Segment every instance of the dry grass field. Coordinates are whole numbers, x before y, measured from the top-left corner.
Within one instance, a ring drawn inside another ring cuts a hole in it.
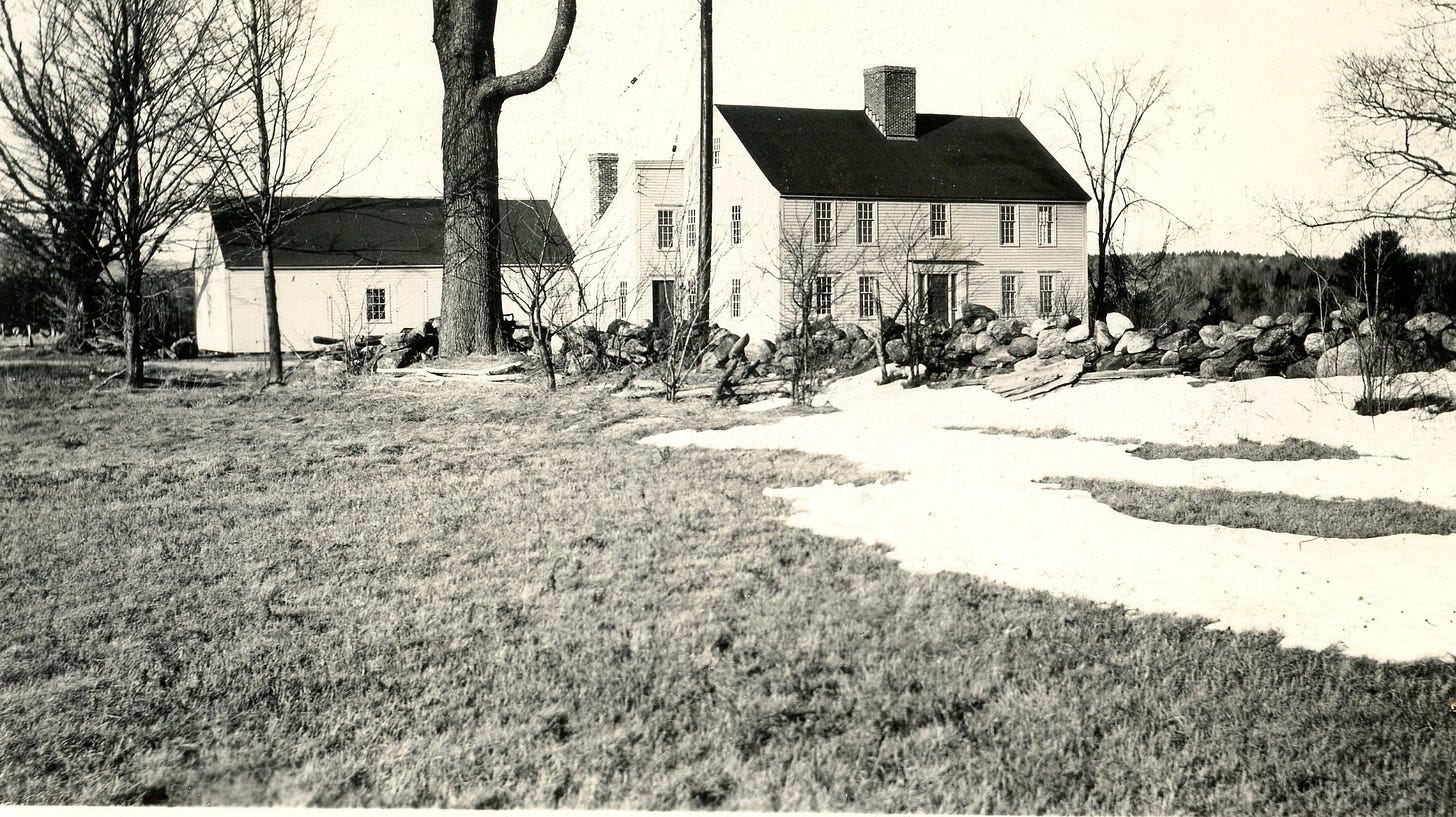
[[[745,415],[725,409],[622,400],[588,388],[547,396],[534,386],[376,385],[342,389],[300,384],[260,393],[252,384],[90,393],[85,368],[0,369],[0,795],[5,803],[692,808],[967,812],[1435,814],[1451,810],[1456,738],[1449,663],[1394,664],[1280,647],[1276,634],[1209,632],[1203,622],[1018,591],[960,574],[907,574],[875,548],[781,525],[786,503],[763,496],[763,488],[880,479],[837,459],[790,452],[665,449],[636,443],[657,430],[742,424]]]

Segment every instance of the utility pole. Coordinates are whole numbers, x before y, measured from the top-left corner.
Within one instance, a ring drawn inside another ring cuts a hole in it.
[[[701,83],[699,179],[699,228],[696,289],[698,294],[698,307],[694,322],[705,330],[708,325],[711,282],[712,232],[713,217],[712,200],[714,155],[713,124],[712,4],[712,0],[700,0],[700,32],[701,50],[700,63]]]

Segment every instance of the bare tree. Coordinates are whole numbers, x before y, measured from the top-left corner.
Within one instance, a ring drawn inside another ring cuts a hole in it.
[[[1157,129],[1154,115],[1169,100],[1170,78],[1166,68],[1144,73],[1135,65],[1119,65],[1108,68],[1096,67],[1077,75],[1078,87],[1074,92],[1064,92],[1052,109],[1068,128],[1082,162],[1084,176],[1089,183],[1094,207],[1097,252],[1088,301],[1088,321],[1103,312],[1120,271],[1109,259],[1121,252],[1118,243],[1127,215],[1146,206],[1163,209],[1136,190],[1131,179],[1133,164]]]
[[[1456,58],[1451,48],[1456,31],[1456,4],[1434,0],[1418,0],[1414,18],[1406,23],[1399,45],[1384,54],[1350,53],[1338,59],[1338,81],[1326,115],[1343,135],[1338,149],[1364,183],[1354,196],[1315,214],[1303,213],[1294,220],[1308,226],[1328,226],[1373,221],[1391,221],[1456,225],[1456,147],[1451,138],[1456,125]]]
[[[279,229],[313,201],[286,199],[291,191],[314,174],[323,151],[300,157],[296,139],[316,124],[316,105],[323,75],[323,51],[316,27],[314,0],[226,0],[220,18],[221,40],[227,48],[220,66],[223,76],[197,76],[198,105],[205,119],[208,146],[217,176],[217,196],[235,212],[259,254],[263,275],[269,383],[283,384],[283,369],[274,255]],[[228,85],[223,105],[206,105],[209,98],[218,95],[217,83]]]
[[[477,350],[495,354],[505,348],[501,304],[501,223],[498,128],[503,104],[510,98],[539,90],[555,77],[575,25],[576,0],[557,0],[556,24],[544,53],[535,66],[503,76],[497,73],[495,35],[498,0],[433,0],[434,41],[444,87],[442,130],[445,226],[444,271],[442,302],[441,353],[461,354]]]
[[[120,122],[111,98],[109,78],[94,57],[106,48],[106,31],[95,27],[80,0],[42,0],[20,11],[34,17],[36,27],[25,36],[17,32],[15,0],[0,0],[1,43],[0,112],[4,119],[0,145],[0,166],[4,187],[0,205],[0,232],[17,248],[49,268],[61,284],[65,347],[78,348],[88,330],[88,312],[99,300],[100,279],[112,255],[102,214],[112,181]]]

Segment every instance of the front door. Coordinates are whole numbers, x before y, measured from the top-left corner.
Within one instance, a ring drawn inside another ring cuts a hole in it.
[[[923,296],[925,300],[927,318],[933,321],[949,323],[951,319],[951,292],[953,275],[945,274],[924,274],[923,279]]]
[[[666,327],[672,323],[675,313],[675,282],[671,280],[654,280],[652,284],[652,321],[655,326]]]

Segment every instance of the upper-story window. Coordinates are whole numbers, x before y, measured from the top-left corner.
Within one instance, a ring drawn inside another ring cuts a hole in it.
[[[833,204],[827,201],[815,201],[814,206],[814,240],[816,244],[827,244],[832,242],[834,233]]]
[[[742,280],[737,278],[731,279],[730,292],[730,305],[731,317],[737,318],[742,316]]]
[[[1038,241],[1041,246],[1054,246],[1056,242],[1055,205],[1038,205],[1037,211],[1038,219]]]
[[[675,230],[675,222],[673,210],[669,209],[657,209],[657,249],[662,250],[669,250],[674,248],[676,239]]]
[[[873,244],[876,240],[876,211],[874,202],[861,202],[856,205],[857,223],[857,244]]]
[[[690,208],[685,211],[684,222],[684,242],[686,247],[692,247],[696,245],[697,233],[697,215],[695,209]]]
[[[947,238],[949,234],[949,222],[948,205],[941,203],[931,203],[930,208],[930,238],[936,239]]]
[[[1000,245],[1015,245],[1017,241],[1017,209],[1015,205],[1001,205],[999,209],[1000,213]]]
[[[730,228],[731,242],[739,245],[742,241],[742,205],[732,205],[730,208]]]
[[[722,141],[720,137],[715,137],[712,141],[712,163],[714,167],[720,167],[722,158],[721,155],[721,143]]]
[[[385,288],[372,288],[365,289],[365,321],[370,322],[380,322],[388,320],[387,293]]]

